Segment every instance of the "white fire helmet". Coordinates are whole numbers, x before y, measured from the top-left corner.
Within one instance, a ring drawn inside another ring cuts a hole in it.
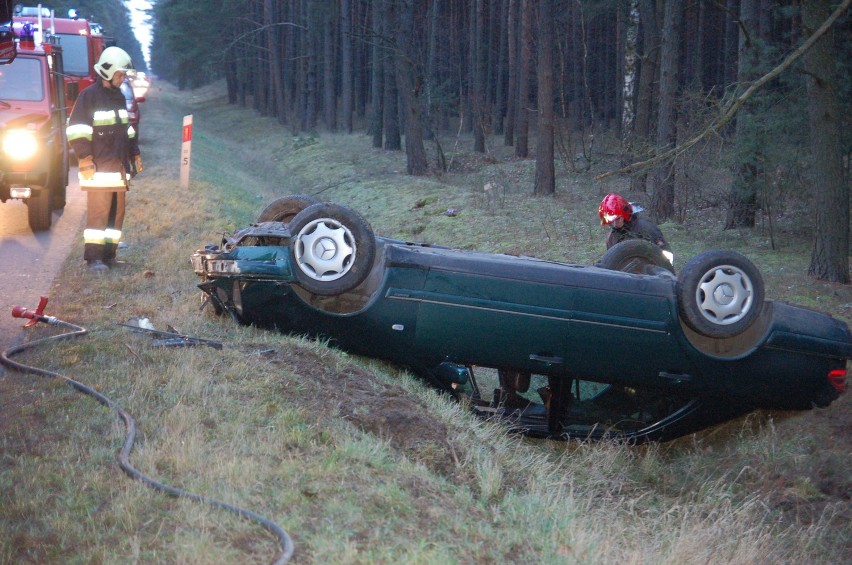
[[[116,71],[128,72],[133,68],[130,56],[122,49],[118,47],[112,46],[106,48],[101,54],[99,60],[94,66],[94,70],[105,80],[111,80]]]

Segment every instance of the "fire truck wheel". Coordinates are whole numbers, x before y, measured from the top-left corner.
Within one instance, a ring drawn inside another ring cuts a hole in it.
[[[49,182],[51,206],[52,210],[60,210],[64,208],[66,204],[66,192],[68,181],[68,157],[66,153],[62,158],[58,159],[50,173],[50,178]]]
[[[50,191],[43,187],[33,187],[33,191],[31,196],[26,202],[28,209],[28,216],[30,228],[34,232],[38,232],[48,230],[51,225]]]

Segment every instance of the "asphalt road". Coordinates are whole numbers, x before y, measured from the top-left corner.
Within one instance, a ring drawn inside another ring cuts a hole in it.
[[[66,195],[67,202],[63,210],[54,212],[50,230],[35,234],[29,229],[26,205],[19,200],[8,200],[0,205],[0,352],[20,343],[24,335],[22,327],[26,320],[11,318],[11,311],[14,306],[23,306],[33,309],[37,307],[41,295],[49,295],[53,282],[74,244],[82,235],[85,207],[85,195],[78,187],[76,168],[72,168],[69,174],[69,184]],[[0,375],[4,369],[0,366]],[[51,313],[48,305],[47,314]]]

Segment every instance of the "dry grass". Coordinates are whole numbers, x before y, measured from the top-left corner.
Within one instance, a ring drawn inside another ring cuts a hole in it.
[[[596,162],[588,175],[560,173],[556,199],[528,198],[532,162],[513,160],[496,142],[488,160],[460,152],[452,160],[462,173],[414,179],[404,176],[404,155],[371,149],[366,135],[297,137],[249,111],[227,106],[214,90],[183,94],[164,86],[144,104],[143,151],[148,169],[131,191],[126,233],[130,266],[93,280],[84,270],[79,251],[70,258],[51,301],[50,313],[90,328],[90,335],[25,355],[32,364],[51,368],[97,387],[135,416],[141,434],[132,459],[141,470],[171,484],[246,507],[276,520],[293,535],[297,563],[837,563],[850,561],[849,398],[824,411],[797,415],[760,413],[668,444],[637,448],[530,440],[507,434],[501,427],[474,419],[462,408],[391,367],[328,349],[322,344],[243,327],[203,314],[188,257],[192,251],[251,221],[270,199],[290,193],[314,194],[358,209],[382,235],[487,250],[591,263],[603,249],[603,234],[593,218],[600,196],[614,186],[590,180],[607,162]],[[162,496],[123,476],[114,460],[123,431],[109,411],[56,382],[9,373],[27,397],[0,420],[0,563],[262,563],[271,561],[277,546],[262,529],[217,510]],[[801,275],[808,255],[790,234],[778,252],[769,250],[761,233],[718,233],[710,209],[685,226],[665,226],[679,257],[711,244],[740,249],[757,261],[767,279],[770,296],[814,305],[850,318],[850,289],[817,283]],[[149,339],[116,326],[134,315],[149,317],[156,326],[223,341],[226,348],[153,348]],[[189,190],[180,190],[178,164],[182,114],[194,114],[193,181]],[[378,419],[396,407],[397,424]],[[497,184],[494,198],[483,194],[486,182]],[[40,326],[33,337],[52,331]]]

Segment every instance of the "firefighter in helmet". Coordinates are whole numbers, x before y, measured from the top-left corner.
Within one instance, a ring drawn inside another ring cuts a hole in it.
[[[78,175],[81,189],[87,193],[87,218],[84,233],[84,257],[91,272],[103,273],[116,264],[116,250],[120,240],[125,213],[125,202],[130,179],[143,170],[135,129],[130,124],[124,96],[119,88],[132,66],[131,58],[123,49],[113,46],[105,49],[94,67],[100,80],[80,93],[68,120],[67,137],[78,159]]]
[[[601,221],[601,225],[611,225],[611,230],[607,237],[606,244],[607,250],[621,241],[629,239],[643,239],[651,242],[658,246],[670,262],[674,259],[670,246],[664,237],[662,232],[658,226],[643,216],[639,215],[638,210],[634,211],[633,205],[620,195],[614,193],[606,194],[600,205],[598,211]]]

